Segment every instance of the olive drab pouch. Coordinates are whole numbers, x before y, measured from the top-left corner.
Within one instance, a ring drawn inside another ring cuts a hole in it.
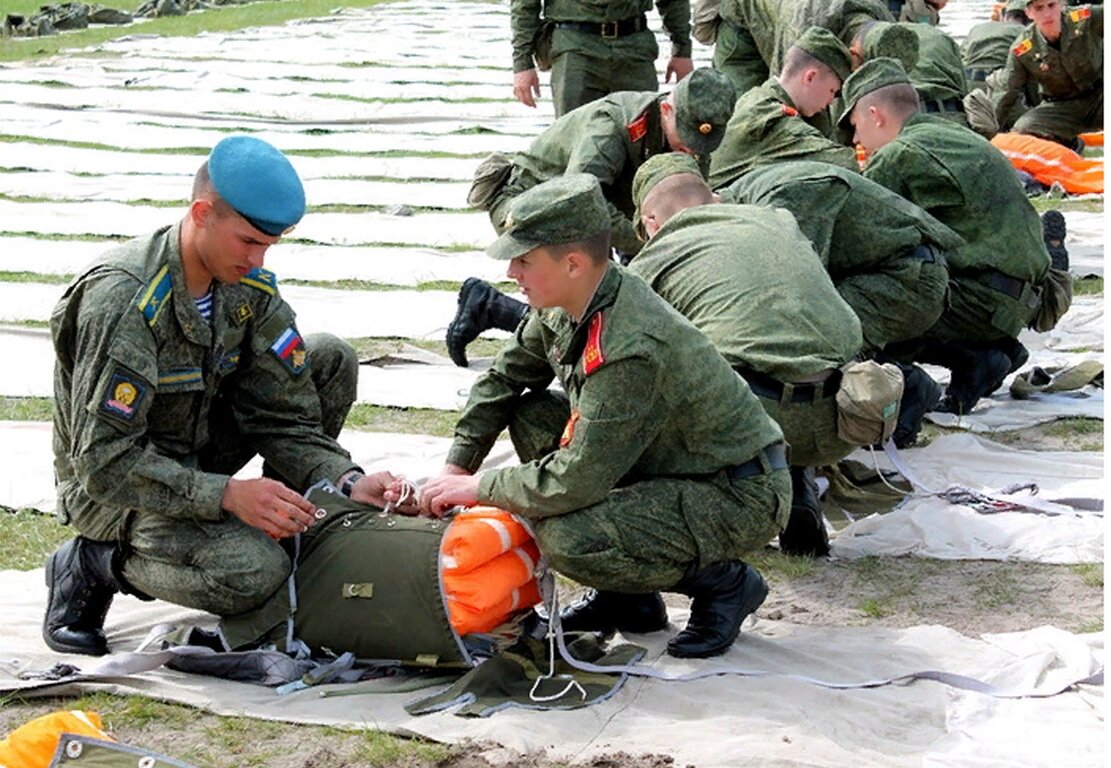
[[[838,435],[842,440],[855,445],[870,445],[885,443],[895,431],[904,384],[903,376],[898,367],[890,363],[882,364],[870,360],[849,363],[841,368],[842,378],[840,388],[836,394]]]
[[[551,21],[543,21],[536,33],[533,42],[533,57],[538,70],[546,73],[552,69],[552,39],[555,28],[555,23]]]
[[[493,153],[483,160],[476,169],[471,187],[467,196],[467,201],[469,205],[482,210],[490,210],[497,194],[509,179],[513,167],[509,158],[501,153]]]
[[[1037,332],[1047,332],[1053,329],[1070,308],[1073,294],[1072,277],[1068,271],[1051,267],[1040,287],[1040,295],[1038,305],[1033,318],[1028,327]]]

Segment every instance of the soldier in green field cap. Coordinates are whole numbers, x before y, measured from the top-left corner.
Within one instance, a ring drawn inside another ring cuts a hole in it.
[[[942,365],[952,370],[951,382],[938,410],[962,413],[969,411],[979,399],[995,390],[1009,372],[1019,369],[1029,355],[1017,338],[1019,331],[1031,324],[1048,294],[1043,283],[1051,266],[1039,219],[1008,160],[980,136],[963,126],[920,113],[916,93],[899,61],[881,58],[866,63],[846,82],[844,122],[852,124],[856,140],[871,154],[864,175],[916,204],[963,237],[967,243],[949,256],[950,286],[949,308],[919,342],[906,342],[903,353],[920,361]]]
[[[569,112],[536,138],[529,149],[510,159],[494,155],[479,167],[469,199],[473,205],[488,211],[496,232],[502,232],[505,213],[517,195],[543,182],[567,173],[588,173],[599,179],[608,207],[611,223],[611,245],[624,255],[634,254],[641,244],[633,232],[630,186],[637,168],[649,157],[667,151],[688,152],[707,162],[710,154],[720,143],[735,100],[734,89],[724,76],[709,68],[702,68],[682,80],[670,94],[624,92],[611,95]],[[502,295],[484,281],[470,277],[460,290],[456,317],[448,327],[446,338],[449,355],[458,366],[467,366],[465,346],[491,327],[512,331],[527,311],[527,305]]]
[[[511,0],[510,9],[513,55],[514,97],[527,106],[534,108],[541,89],[536,67],[551,68],[551,86],[556,118],[610,93],[624,91],[653,91],[657,89],[656,59],[659,52],[655,34],[649,27],[644,13],[652,6],[652,0]],[[693,70],[689,0],[656,0],[656,5],[671,40],[671,54],[665,71],[665,81],[681,80]]]
[[[851,70],[852,61],[848,48],[829,31],[819,27],[810,27],[795,43],[787,53],[782,71],[738,99],[720,147],[711,156],[709,181],[716,188],[728,185],[758,165],[801,159],[809,159],[832,163],[854,170],[858,167],[854,150],[831,140],[806,120],[824,111],[833,101]]]
[[[1012,130],[1053,140],[1079,151],[1078,136],[1081,132],[1103,129],[1103,5],[1083,5],[1070,9],[1065,8],[1060,0],[1029,0],[1026,4],[1026,15],[1032,21],[1013,43],[1005,69],[1004,88],[996,106],[997,120],[1002,123],[1027,84],[1036,82],[1042,102],[1016,120]]]
[[[596,177],[571,173],[532,188],[515,198],[507,210],[503,232],[487,253],[508,263],[507,272],[535,308],[472,389],[442,473],[421,488],[421,512],[438,517],[455,505],[495,504],[531,521],[542,553],[556,570],[599,591],[563,615],[564,629],[639,632],[663,630],[668,620],[658,591],[674,591],[693,597],[690,622],[668,645],[669,654],[698,658],[724,652],[736,639],[741,622],[761,604],[768,589],[759,574],[740,559],[765,545],[787,521],[790,488],[783,434],[705,336],[640,281],[610,261],[609,215]],[[523,464],[474,474],[506,426]],[[547,389],[557,376],[563,391]]]
[[[49,596],[42,637],[58,652],[101,655],[109,651],[103,625],[115,592],[155,597],[224,616],[246,613],[264,602],[288,578],[291,561],[276,540],[299,532],[314,522],[313,506],[299,493],[322,478],[343,485],[353,497],[382,505],[389,473],[365,477],[335,439],[356,396],[357,358],[350,345],[325,333],[302,338],[272,273],[262,268],[265,252],[300,220],[306,207],[302,183],[286,157],[270,144],[250,136],[231,136],[218,143],[195,176],[191,205],[180,222],[114,248],[71,282],[52,314],[51,329],[56,353],[53,445],[60,516],[80,533],[50,557],[45,570]],[[257,453],[266,460],[264,477],[243,479],[232,477]]]
[[[702,331],[759,398],[766,411],[780,425],[791,447],[793,493],[790,519],[780,538],[781,549],[788,554],[828,555],[828,537],[813,484],[812,467],[834,463],[858,446],[839,437],[835,397],[840,380],[839,368],[859,355],[862,340],[859,320],[838,293],[815,252],[788,211],[748,205],[716,205],[708,186],[687,158],[663,154],[644,163],[634,183],[634,195],[647,244],[627,269],[645,280],[665,300]]]

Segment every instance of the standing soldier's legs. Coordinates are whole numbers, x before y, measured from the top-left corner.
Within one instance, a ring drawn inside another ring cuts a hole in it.
[[[655,91],[658,87],[655,60],[658,54],[658,46],[653,33],[649,30],[619,38],[606,39],[598,35],[571,30],[557,29],[553,35],[551,85],[556,118],[578,107],[618,91]]]
[[[746,91],[762,84],[769,76],[768,66],[763,60],[749,31],[727,20],[723,20],[718,28],[713,57],[713,66],[727,76],[734,86],[738,100]]]

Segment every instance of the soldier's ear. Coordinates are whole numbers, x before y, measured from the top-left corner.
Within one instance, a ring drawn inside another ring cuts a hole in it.
[[[190,203],[189,214],[194,225],[199,228],[203,227],[208,220],[213,214],[213,205],[211,201],[206,199],[201,198],[194,200]]]

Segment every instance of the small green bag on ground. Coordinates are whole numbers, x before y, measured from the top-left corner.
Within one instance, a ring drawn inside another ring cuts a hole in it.
[[[841,368],[842,376],[841,384],[836,396],[838,411],[837,423],[838,435],[842,440],[857,445],[872,445],[886,442],[895,430],[899,413],[899,404],[903,393],[904,379],[898,367],[889,363],[882,364],[870,360],[849,363]]]

